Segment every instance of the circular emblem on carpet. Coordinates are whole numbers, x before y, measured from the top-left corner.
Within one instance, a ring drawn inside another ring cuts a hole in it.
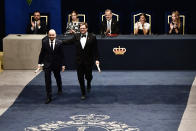
[[[76,129],[76,131],[83,131],[90,130],[90,128],[96,129],[101,129],[107,131],[139,131],[139,128],[133,126],[129,126],[126,124],[115,121],[108,122],[104,120],[106,120],[110,119],[110,116],[106,115],[101,115],[91,114],[89,115],[77,115],[69,117],[73,120],[69,121],[53,121],[50,123],[45,123],[37,126],[33,126],[25,128],[25,131],[56,131],[56,130],[69,128],[71,127]]]

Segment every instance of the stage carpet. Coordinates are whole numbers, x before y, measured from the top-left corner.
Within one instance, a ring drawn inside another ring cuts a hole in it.
[[[195,74],[190,72],[166,71],[108,71],[100,73],[96,72],[93,72],[94,78],[92,82],[92,89],[91,93],[87,95],[87,99],[83,101],[80,98],[81,94],[78,83],[76,73],[75,71],[69,71],[62,73],[63,87],[63,94],[60,96],[57,95],[57,86],[53,77],[53,100],[49,105],[44,104],[45,98],[44,73],[42,72],[27,85],[10,108],[0,117],[0,130],[5,131],[57,131],[55,130],[62,131],[177,131],[188,100],[190,89],[195,76]]]

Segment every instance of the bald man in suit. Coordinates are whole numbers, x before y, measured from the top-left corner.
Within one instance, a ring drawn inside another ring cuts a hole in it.
[[[39,56],[38,69],[42,68],[41,67],[41,64],[44,64],[43,71],[44,69],[45,77],[45,81],[46,91],[47,97],[45,103],[46,104],[50,103],[52,101],[52,97],[51,76],[51,72],[53,72],[57,83],[58,90],[58,94],[61,94],[62,92],[62,82],[60,73],[61,69],[64,73],[65,67],[64,56],[63,54],[62,41],[56,39],[56,33],[53,29],[49,31],[48,36],[47,38],[42,40],[42,46],[41,51]]]

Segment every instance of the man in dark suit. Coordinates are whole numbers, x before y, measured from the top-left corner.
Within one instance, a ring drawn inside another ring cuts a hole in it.
[[[34,20],[28,25],[27,29],[27,33],[30,34],[46,34],[47,33],[47,29],[46,22],[45,21],[41,21],[40,17],[41,19],[40,12],[39,11],[35,11],[34,14]]]
[[[45,103],[47,104],[51,102],[52,100],[52,96],[51,79],[51,72],[53,72],[57,83],[58,89],[58,94],[61,94],[62,92],[62,82],[60,73],[61,69],[63,72],[65,69],[65,65],[62,45],[62,41],[56,39],[56,33],[53,29],[49,31],[48,38],[43,39],[42,42],[42,46],[41,51],[39,57],[38,65],[38,69],[40,69],[41,64],[44,64],[43,71],[44,69],[45,77],[45,82],[46,88],[47,98]]]
[[[101,35],[115,34],[119,34],[119,24],[117,20],[113,19],[112,18],[112,11],[108,9],[106,10],[105,11],[105,19],[102,21],[101,26]]]
[[[98,52],[97,41],[96,36],[90,33],[88,33],[88,27],[87,23],[81,23],[80,26],[80,32],[79,34],[75,34],[72,39],[63,41],[63,44],[75,44],[76,48],[76,56],[77,74],[78,78],[82,94],[81,98],[83,101],[86,97],[85,81],[84,78],[86,78],[87,82],[87,92],[90,93],[91,87],[91,82],[93,77],[92,74],[92,70],[95,60],[96,65],[100,65],[99,64],[98,58],[99,60]]]

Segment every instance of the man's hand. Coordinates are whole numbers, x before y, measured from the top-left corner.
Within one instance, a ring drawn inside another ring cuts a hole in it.
[[[62,72],[64,72],[66,68],[64,67],[66,66],[62,66]]]
[[[33,21],[32,20],[31,25],[34,29],[35,25]]]
[[[39,19],[37,22],[37,26],[40,26],[41,22]]]
[[[105,33],[105,35],[109,34],[110,30],[108,28]]]
[[[99,65],[100,63],[97,59],[95,63],[96,64],[98,71],[101,72],[100,66]]]
[[[97,65],[99,65],[100,63],[97,59],[95,63]]]
[[[41,68],[41,65],[39,63],[38,66],[36,70],[35,71],[36,74]]]
[[[37,68],[40,69],[41,69],[41,65],[39,63]]]

